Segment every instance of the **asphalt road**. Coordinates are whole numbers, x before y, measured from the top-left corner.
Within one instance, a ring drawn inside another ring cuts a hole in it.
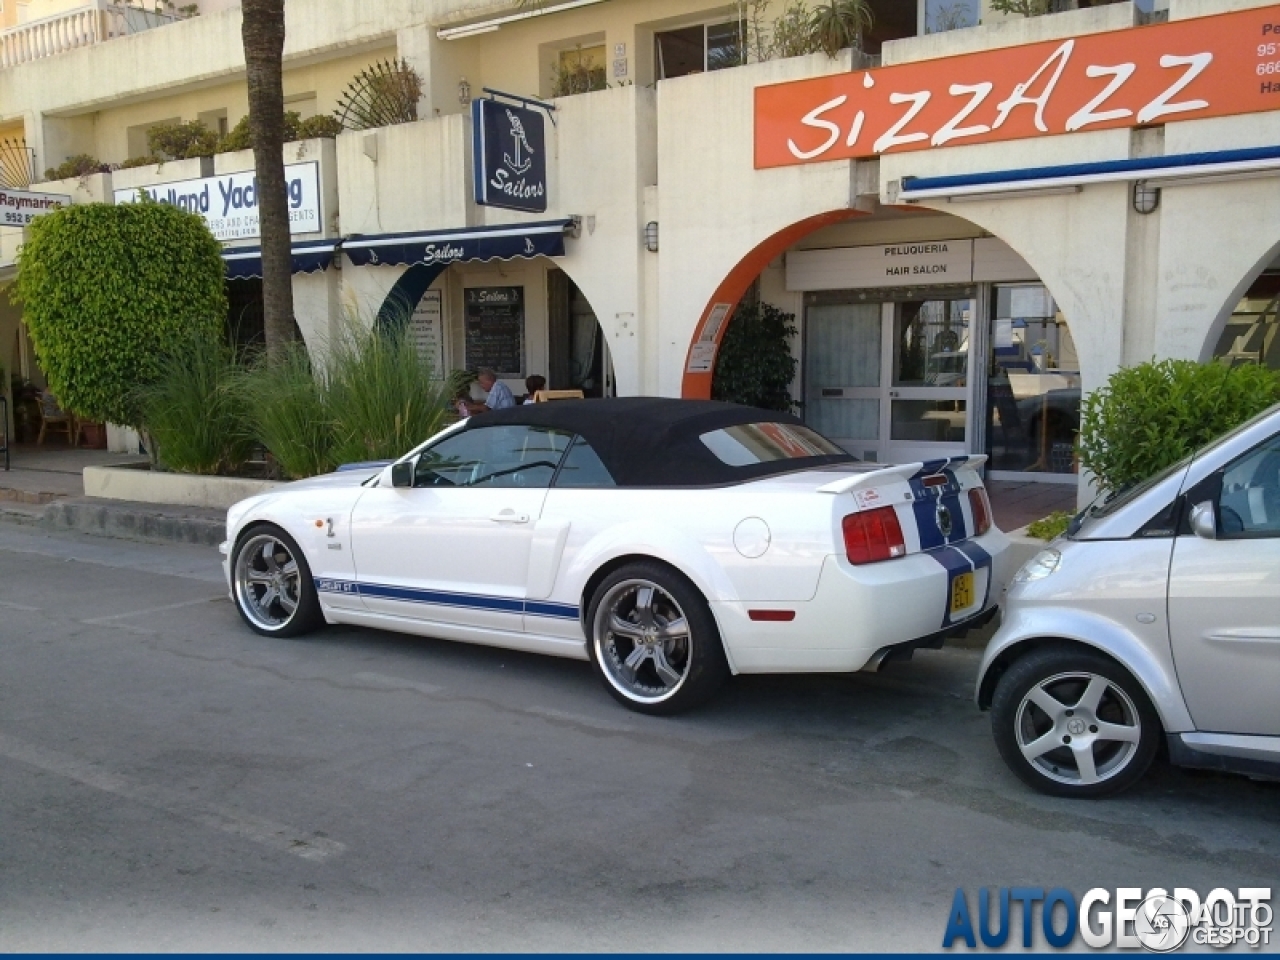
[[[969,697],[979,651],[948,648],[874,675],[737,679],[707,710],[671,720],[629,714],[605,694],[585,664],[342,627],[298,640],[263,640],[242,626],[220,583],[216,556],[208,550],[64,536],[0,524],[0,950],[852,950],[939,949],[954,889],[988,886],[1198,888],[1280,885],[1280,785],[1159,768],[1139,788],[1118,799],[1088,803],[1051,800],[1028,792],[1005,770]]]

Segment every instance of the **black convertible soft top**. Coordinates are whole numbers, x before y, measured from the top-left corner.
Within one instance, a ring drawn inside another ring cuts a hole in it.
[[[593,447],[619,487],[649,487],[722,485],[829,464],[854,462],[856,458],[846,454],[784,459],[733,467],[719,459],[699,438],[708,432],[737,425],[767,423],[802,425],[799,419],[789,414],[714,401],[643,397],[566,400],[520,406],[476,415],[470,419],[467,429],[503,424],[542,426],[580,435]]]

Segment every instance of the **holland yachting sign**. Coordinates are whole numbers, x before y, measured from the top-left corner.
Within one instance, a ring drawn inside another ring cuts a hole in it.
[[[475,203],[534,213],[546,212],[547,207],[547,171],[543,114],[538,111],[506,104],[490,99],[480,99],[472,102],[475,169]]]

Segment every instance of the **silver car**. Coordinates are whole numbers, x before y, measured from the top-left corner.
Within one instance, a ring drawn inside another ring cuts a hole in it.
[[[1278,405],[1145,483],[1094,504],[1075,519],[1066,533],[1022,567],[1009,587],[1003,623],[985,652],[977,684],[977,705],[991,711],[994,737],[1003,759],[1022,780],[1041,791],[1060,796],[1100,796],[1135,784],[1150,764],[1163,737],[1173,764],[1280,778],[1280,409]]]

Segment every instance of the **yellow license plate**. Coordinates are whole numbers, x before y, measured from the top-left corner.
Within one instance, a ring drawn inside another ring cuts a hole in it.
[[[952,583],[950,608],[952,613],[966,609],[972,606],[974,602],[974,575],[971,571],[957,576]]]

